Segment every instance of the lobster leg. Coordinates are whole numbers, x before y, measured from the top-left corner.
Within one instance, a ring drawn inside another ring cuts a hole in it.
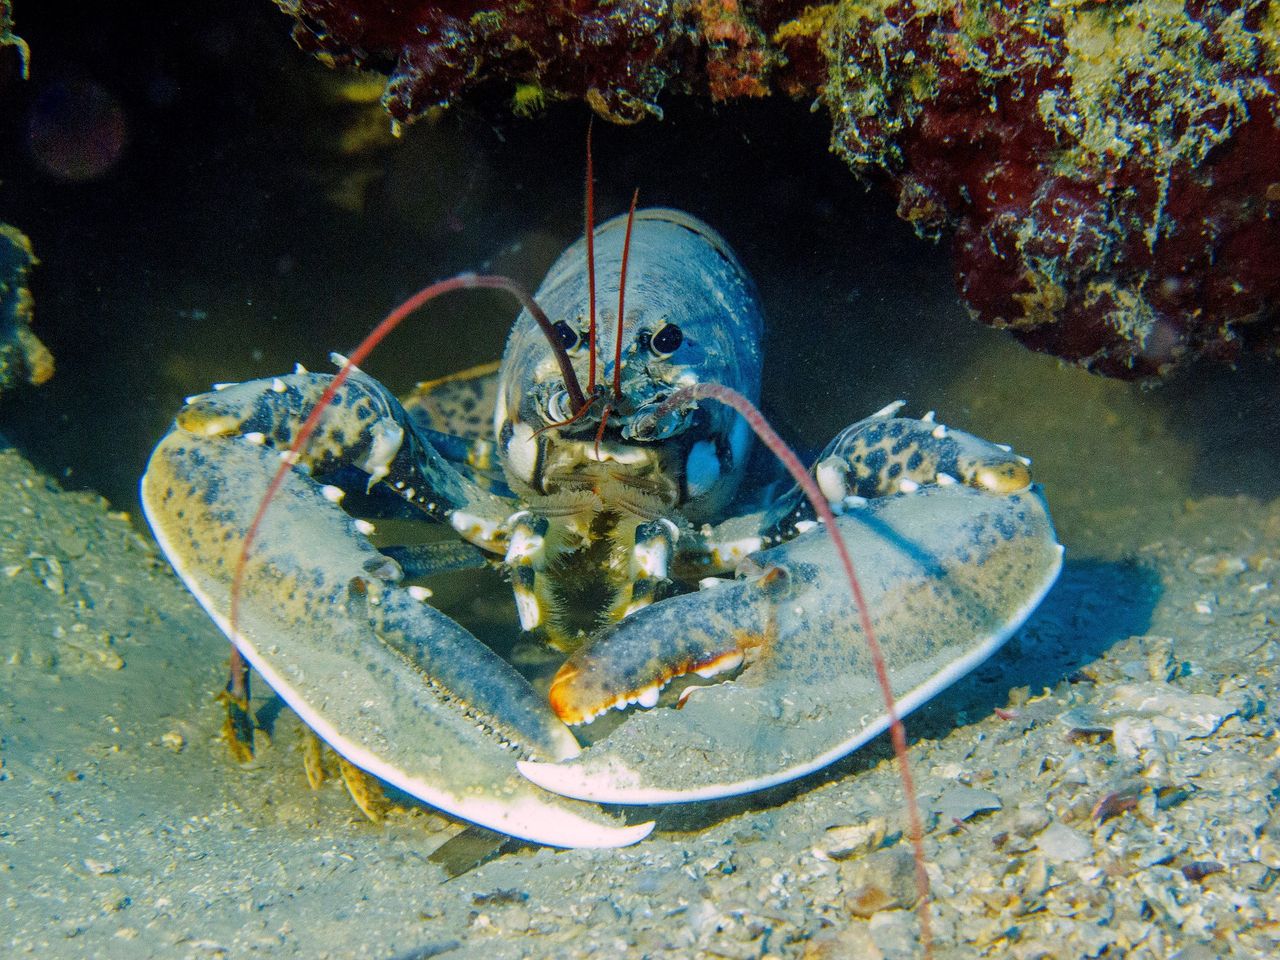
[[[218,696],[226,711],[223,726],[223,737],[235,759],[245,763],[252,759],[254,750],[254,720],[250,712],[250,678],[248,666],[238,649],[232,646],[229,662],[229,675],[225,690]]]
[[[618,620],[630,615],[662,598],[670,584],[670,564],[680,532],[672,521],[661,518],[637,525],[634,543],[628,558],[628,579],[620,590],[610,613],[611,619]]]
[[[554,609],[554,600],[546,590],[547,580],[538,574],[545,570],[547,558],[547,535],[550,523],[544,518],[535,518],[526,513],[517,514],[512,527],[509,546],[503,561],[511,573],[513,589],[521,630],[532,631],[547,624],[549,611]]]

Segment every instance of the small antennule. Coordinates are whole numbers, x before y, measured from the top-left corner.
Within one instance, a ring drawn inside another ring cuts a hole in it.
[[[621,361],[626,281],[630,246],[634,217],[638,200],[638,187],[633,193],[627,221],[621,263],[619,287],[619,298],[615,339],[615,348],[613,382],[614,399],[621,402]]]

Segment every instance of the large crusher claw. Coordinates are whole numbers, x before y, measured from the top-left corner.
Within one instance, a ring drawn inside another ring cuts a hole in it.
[[[644,609],[614,626],[564,664],[551,693],[559,715],[578,722],[614,705],[654,705],[660,687],[672,677],[693,672],[709,675],[743,666],[729,681],[686,690],[679,708],[641,711],[577,757],[561,761],[521,761],[523,775],[550,791],[599,802],[641,804],[702,800],[745,793],[791,780],[830,764],[886,729],[888,717],[845,577],[826,531],[819,526],[780,546],[752,555],[735,580]],[[1037,487],[1000,495],[958,484],[876,498],[838,518],[839,528],[850,548],[884,655],[899,713],[908,713],[987,658],[1024,622],[1057,578],[1063,558],[1041,493]]]
[[[258,436],[248,440],[233,430],[186,429],[180,423],[156,448],[142,483],[143,508],[163,551],[206,611],[271,687],[333,749],[356,766],[435,807],[488,828],[539,843],[569,847],[611,847],[634,843],[650,833],[652,824],[624,825],[596,808],[544,792],[516,772],[518,758],[565,759],[578,753],[577,741],[513,668],[453,621],[397,585],[397,567],[370,544],[355,521],[326,498],[323,486],[300,470],[292,470],[265,515],[249,554],[234,629],[231,622],[231,584],[246,530],[280,461],[280,453]]]

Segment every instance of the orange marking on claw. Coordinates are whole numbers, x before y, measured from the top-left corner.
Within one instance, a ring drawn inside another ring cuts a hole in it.
[[[582,722],[585,716],[572,702],[573,692],[570,687],[574,679],[579,673],[578,668],[567,662],[560,667],[552,681],[548,695],[549,702],[556,715],[564,722],[570,724]]]
[[[690,657],[662,671],[644,686],[624,689],[609,696],[591,701],[583,700],[584,692],[575,688],[575,682],[581,671],[569,661],[562,665],[553,679],[548,696],[551,707],[562,722],[573,725],[587,722],[615,705],[636,702],[645,692],[655,688],[661,690],[673,679],[694,673],[706,678],[737,669],[743,662],[745,651],[766,644],[767,636],[735,632],[735,647],[700,661]]]

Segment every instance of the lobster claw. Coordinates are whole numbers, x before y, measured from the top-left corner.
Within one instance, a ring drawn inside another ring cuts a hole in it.
[[[519,770],[534,783],[565,796],[610,803],[639,804],[692,801],[737,795],[791,780],[832,763],[888,728],[888,717],[842,566],[822,527],[750,558],[733,581],[645,608],[616,625],[564,665],[551,694],[558,714],[574,723],[618,704],[653,705],[665,680],[691,671],[708,675],[743,666],[734,679],[696,689],[679,710],[659,708],[637,713],[578,757],[559,762],[521,761]],[[899,713],[906,714],[988,658],[1028,618],[1061,570],[1062,552],[1038,487],[1004,496],[952,484],[879,498],[837,519],[853,559],[883,652]]]
[[[142,498],[147,518],[165,554],[206,611],[278,695],[331,747],[355,765],[437,808],[498,831],[552,846],[605,847],[634,843],[648,834],[652,824],[626,826],[593,807],[544,792],[517,774],[513,761],[522,756],[565,758],[578,753],[577,741],[515,670],[461,627],[396,584],[398,569],[370,544],[355,521],[328,502],[319,483],[292,469],[265,516],[246,564],[235,626],[231,622],[231,583],[246,530],[280,461],[277,450],[236,437],[196,435],[178,426],[157,446],[143,480]]]

